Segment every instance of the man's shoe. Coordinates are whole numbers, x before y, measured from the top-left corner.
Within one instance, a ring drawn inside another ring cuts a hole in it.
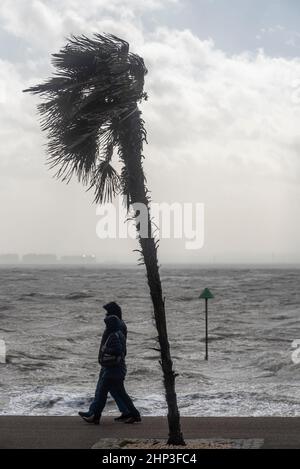
[[[101,418],[97,417],[93,414],[92,415],[86,416],[81,416],[85,422],[90,423],[88,424],[92,424],[99,425],[100,419]]]
[[[79,410],[78,415],[83,418],[84,417],[90,417],[92,414],[89,412],[84,412],[80,411]]]
[[[132,416],[129,414],[122,414],[118,417],[114,418],[114,421],[118,422],[123,421],[124,421],[130,418]]]
[[[128,424],[132,424],[136,423],[141,422],[141,418],[142,417],[138,416],[135,417],[132,416],[123,423]]]

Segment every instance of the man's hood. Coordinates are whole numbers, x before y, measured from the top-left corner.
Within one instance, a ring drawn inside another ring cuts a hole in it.
[[[113,315],[107,315],[104,319],[105,325],[106,323],[107,331],[110,333],[118,331],[121,329],[121,322],[119,318],[117,316]]]
[[[106,304],[102,307],[107,311],[107,315],[112,315],[116,316],[120,319],[122,319],[122,311],[120,306],[115,302],[111,302]]]

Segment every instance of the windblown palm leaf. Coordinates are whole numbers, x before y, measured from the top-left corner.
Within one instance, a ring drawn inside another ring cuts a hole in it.
[[[109,201],[119,190],[128,196],[128,182],[124,177],[126,170],[122,171],[121,179],[110,163],[114,148],[119,146],[119,123],[136,109],[137,102],[147,97],[143,90],[146,69],[143,60],[138,56],[129,52],[128,43],[112,35],[102,35],[96,34],[92,40],[84,36],[72,37],[61,51],[53,56],[52,62],[56,69],[56,76],[41,84],[25,90],[35,94],[41,94],[45,100],[38,107],[41,117],[42,129],[48,132],[48,162],[51,168],[57,168],[56,176],[68,182],[74,174],[85,184],[94,189],[96,201]],[[126,166],[126,157],[119,149],[119,157]]]

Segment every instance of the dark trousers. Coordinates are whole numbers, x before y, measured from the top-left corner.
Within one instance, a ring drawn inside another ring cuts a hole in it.
[[[122,399],[122,396],[120,396],[117,390],[110,390],[110,393],[116,404],[119,410],[122,415],[128,415],[129,413],[129,411],[126,406]],[[102,378],[106,370],[103,368],[101,368],[99,379]],[[125,379],[126,371],[126,370],[127,369],[123,368],[124,379]]]
[[[125,373],[121,369],[117,368],[105,368],[100,371],[99,379],[96,388],[94,400],[90,406],[89,412],[100,418],[103,410],[106,404],[108,392],[112,395],[117,395],[123,403],[127,409],[129,414],[134,417],[139,417],[140,415],[126,391],[124,385]]]

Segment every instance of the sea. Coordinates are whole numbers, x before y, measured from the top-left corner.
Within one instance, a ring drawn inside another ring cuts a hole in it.
[[[104,328],[103,304],[115,300],[121,305],[128,328],[128,345],[126,389],[143,415],[166,415],[166,406],[157,346],[152,307],[144,269],[140,267],[96,266],[30,266],[0,267],[0,339],[5,341],[7,350],[6,363],[0,364],[0,413],[14,415],[74,415],[87,408],[93,396],[99,370],[97,359],[100,338]],[[300,416],[300,364],[292,358],[298,339],[300,345],[300,269],[294,268],[165,266],[160,269],[165,299],[170,344],[175,370],[177,374],[176,387],[181,415],[192,416]],[[215,297],[208,301],[208,361],[205,360],[205,302],[198,297],[207,286]],[[105,409],[106,414],[119,414],[114,402],[110,398]]]

